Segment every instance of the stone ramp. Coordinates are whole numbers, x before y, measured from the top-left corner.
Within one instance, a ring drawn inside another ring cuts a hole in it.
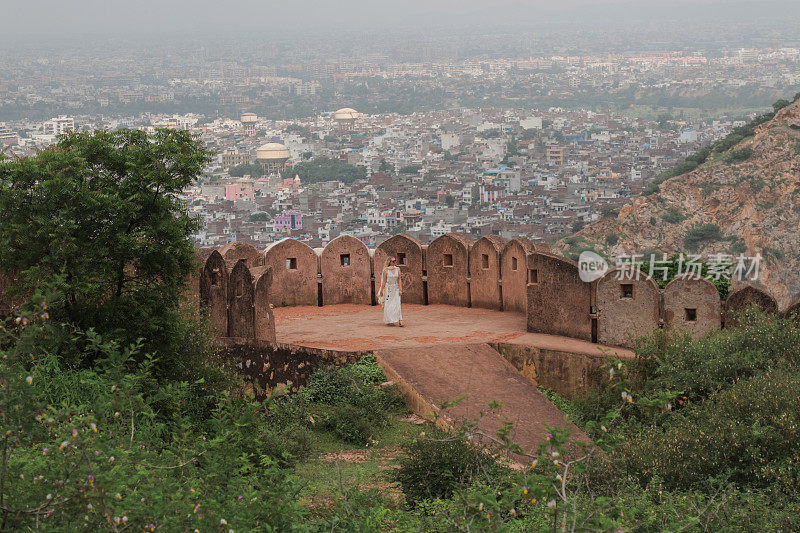
[[[488,411],[488,402],[497,401],[503,402],[499,419],[496,415],[484,417],[480,426],[483,431],[492,434],[501,426],[501,419],[515,423],[512,439],[528,452],[534,452],[546,433],[546,425],[571,428],[573,440],[588,441],[588,437],[566,418],[546,397],[491,346],[482,344],[436,345],[426,347],[400,348],[376,350],[375,355],[389,379],[398,383],[412,410],[421,416],[428,416],[444,402],[463,397],[459,404],[440,413],[448,424],[457,424],[459,420],[478,418],[481,410]]]

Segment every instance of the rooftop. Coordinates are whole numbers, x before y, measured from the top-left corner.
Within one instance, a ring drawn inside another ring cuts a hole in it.
[[[454,344],[460,345],[496,342],[533,346],[537,348],[600,356],[602,346],[584,341],[550,335],[526,332],[526,316],[519,314],[476,308],[466,308],[442,305],[419,305],[403,304],[404,327],[387,326],[382,323],[382,307],[344,304],[320,307],[314,306],[282,307],[274,308],[277,342],[315,348],[348,351],[374,350],[396,348],[430,347],[435,345]],[[632,357],[633,353],[627,349],[613,348],[612,351],[622,357]]]

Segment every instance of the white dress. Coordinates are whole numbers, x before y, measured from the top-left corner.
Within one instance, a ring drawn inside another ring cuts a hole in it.
[[[384,315],[383,320],[385,324],[396,323],[402,320],[401,303],[401,297],[399,293],[399,280],[400,272],[398,267],[386,269],[386,283],[384,289]]]

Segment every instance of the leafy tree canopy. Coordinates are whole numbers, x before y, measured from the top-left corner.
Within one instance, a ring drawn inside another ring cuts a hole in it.
[[[281,174],[283,178],[290,178],[298,175],[301,179],[303,183],[310,184],[328,181],[340,181],[346,183],[351,183],[357,180],[366,178],[366,168],[348,164],[333,158],[323,157],[317,157],[309,161],[304,161],[283,170]]]
[[[238,165],[234,166],[229,169],[229,175],[233,177],[241,177],[245,175],[258,176],[262,175],[263,171],[262,166],[258,163],[245,163]]]
[[[8,162],[0,167],[0,246],[4,251],[0,258],[1,270],[19,272],[26,291],[48,291],[52,316],[83,329],[93,328],[110,333],[127,343],[144,337],[147,349],[170,342],[168,333],[175,325],[174,317],[186,278],[195,268],[195,255],[190,235],[198,229],[198,222],[188,214],[178,195],[199,176],[211,156],[189,132],[161,130],[150,136],[141,131],[123,130],[112,132],[78,133],[62,137],[57,144],[42,151],[37,156]]]

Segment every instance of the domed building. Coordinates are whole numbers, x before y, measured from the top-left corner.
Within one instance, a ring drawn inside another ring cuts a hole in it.
[[[256,124],[258,120],[258,116],[254,113],[250,112],[245,112],[240,115],[240,120],[244,127],[246,134],[251,136],[255,134]]]
[[[276,173],[281,171],[290,157],[290,150],[283,144],[275,142],[271,142],[263,145],[258,148],[256,154],[256,159],[262,166],[267,173]]]
[[[356,121],[360,115],[357,111],[351,108],[343,108],[334,112],[334,121],[338,124],[340,128],[345,129],[352,129]]]

